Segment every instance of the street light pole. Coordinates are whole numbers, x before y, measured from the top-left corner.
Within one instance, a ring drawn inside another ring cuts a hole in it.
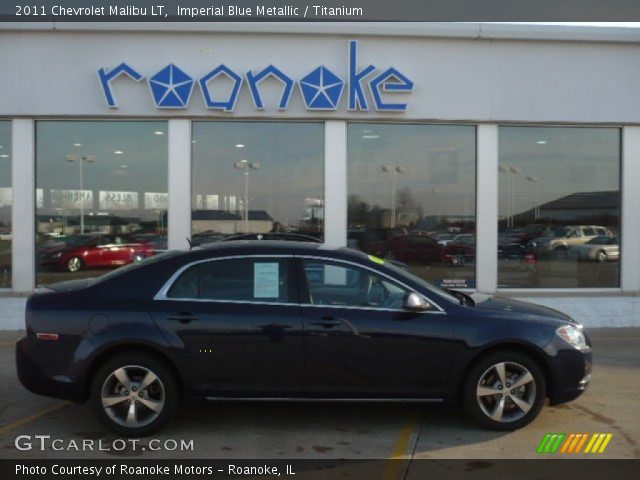
[[[510,170],[508,166],[499,166],[499,172],[503,173],[507,173],[507,201],[506,210],[507,224],[507,228],[510,228],[511,216],[511,203],[512,191],[511,174]]]
[[[83,234],[85,230],[84,217],[84,200],[83,196],[84,188],[84,180],[83,165],[85,161],[91,163],[95,163],[95,155],[87,155],[81,156],[71,155],[67,155],[67,161],[71,162],[75,161],[79,161],[79,185],[80,193],[79,191],[80,209],[80,233]]]
[[[249,225],[248,221],[249,209],[249,181],[250,169],[257,170],[260,168],[260,164],[257,162],[248,162],[245,158],[233,164],[236,169],[242,170],[244,181],[243,213],[243,227],[244,233],[249,233]]]
[[[511,227],[514,228],[514,221],[516,205],[515,204],[516,200],[515,185],[514,181],[515,179],[515,175],[522,173],[522,169],[518,167],[514,166],[510,166],[509,169],[510,173],[511,191]]]
[[[432,189],[432,192],[435,193],[436,199],[436,212],[438,225],[440,225],[441,219],[440,198],[440,188],[436,187]]]
[[[540,193],[540,178],[536,176],[527,176],[527,180],[534,183],[535,189],[535,194],[534,215],[534,219],[537,220],[539,219],[539,215]]]
[[[395,228],[396,220],[396,202],[397,180],[397,174],[406,172],[406,167],[402,166],[384,165],[386,166],[382,166],[382,171],[386,173],[390,173],[392,177],[391,204],[391,209],[390,228]]]

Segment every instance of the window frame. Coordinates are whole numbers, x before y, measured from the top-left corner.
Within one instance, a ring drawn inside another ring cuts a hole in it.
[[[300,294],[301,301],[300,305],[305,307],[324,308],[350,309],[363,310],[398,312],[409,313],[404,308],[393,308],[369,306],[333,305],[323,305],[312,304],[310,301],[306,276],[304,271],[303,260],[310,260],[330,262],[346,265],[367,270],[386,279],[387,280],[398,285],[411,292],[417,293],[423,297],[426,302],[430,304],[433,308],[418,312],[411,312],[414,313],[423,314],[427,313],[434,314],[446,314],[447,312],[437,303],[433,301],[430,297],[401,281],[379,270],[363,264],[342,259],[322,256],[306,255],[295,255],[301,289]]]
[[[294,306],[298,307],[300,304],[300,298],[298,284],[298,273],[293,261],[293,255],[267,254],[249,254],[245,255],[233,255],[214,258],[203,259],[188,263],[183,265],[173,273],[154,297],[153,300],[193,302],[244,304]],[[168,294],[180,277],[188,270],[194,267],[208,263],[226,260],[236,260],[239,259],[284,259],[288,260],[286,267],[289,278],[288,292],[291,302],[274,302],[259,300],[241,300],[200,298],[170,297]]]
[[[367,310],[401,312],[408,312],[402,308],[398,309],[362,306],[320,305],[314,305],[309,302],[308,292],[302,264],[302,259],[307,259],[334,262],[365,269],[383,277],[392,282],[397,284],[410,291],[418,293],[434,308],[419,312],[411,312],[418,314],[447,314],[446,310],[428,296],[403,282],[387,274],[369,266],[360,263],[342,259],[315,255],[277,254],[240,254],[238,255],[227,255],[215,258],[210,258],[198,260],[184,264],[173,273],[153,298],[153,300],[164,301],[200,302],[262,305],[273,305],[322,308],[337,308]],[[189,268],[205,263],[239,258],[286,258],[290,259],[289,267],[295,281],[290,286],[297,295],[296,302],[274,302],[234,300],[176,298],[168,297],[168,293],[177,279]],[[297,284],[298,288],[294,288]]]

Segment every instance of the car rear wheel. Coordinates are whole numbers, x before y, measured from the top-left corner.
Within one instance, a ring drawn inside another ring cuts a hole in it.
[[[83,264],[82,260],[78,257],[72,257],[67,261],[66,266],[68,271],[71,272],[76,272],[80,270],[82,268]]]
[[[172,372],[163,362],[149,354],[132,352],[117,355],[101,366],[96,375],[92,388],[91,400],[97,417],[107,428],[118,435],[139,437],[152,434],[166,424],[176,411],[178,404],[178,389],[177,382]]]
[[[514,430],[524,427],[536,418],[544,404],[546,393],[546,383],[540,367],[529,356],[513,351],[498,351],[480,359],[472,367],[465,380],[463,388],[463,399],[465,410],[470,417],[485,428],[495,430]]]
[[[598,251],[596,255],[596,259],[597,261],[602,263],[607,261],[607,255],[605,251],[601,250],[602,251]]]

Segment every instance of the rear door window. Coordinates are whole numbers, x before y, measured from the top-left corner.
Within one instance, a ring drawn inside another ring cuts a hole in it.
[[[185,298],[226,301],[255,301],[272,303],[291,303],[294,296],[291,291],[293,286],[290,280],[290,264],[288,259],[276,258],[238,258],[235,259],[216,260],[200,263],[191,267],[181,274],[168,291],[168,298]]]

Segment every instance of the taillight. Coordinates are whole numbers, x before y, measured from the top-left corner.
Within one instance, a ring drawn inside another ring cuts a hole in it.
[[[536,259],[535,255],[530,253],[531,254],[526,254],[523,258],[523,263],[528,264],[534,264],[536,263]]]

